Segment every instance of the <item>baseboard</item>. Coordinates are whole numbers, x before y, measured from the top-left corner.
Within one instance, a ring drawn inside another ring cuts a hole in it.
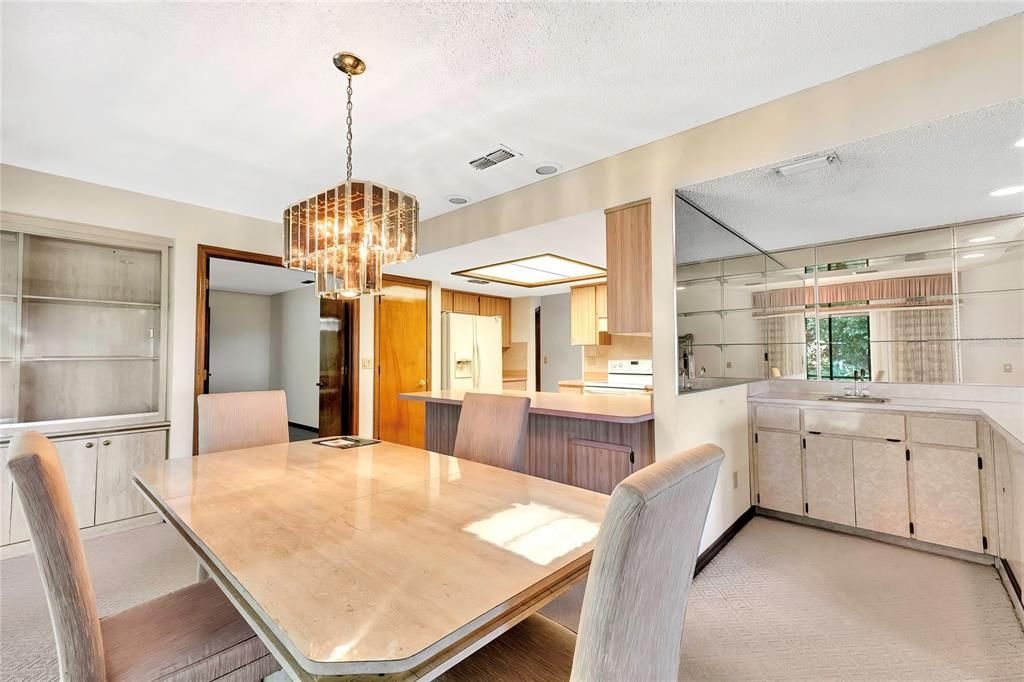
[[[289,421],[288,423],[289,427],[291,427],[306,430],[317,433],[319,433],[319,427],[313,427],[302,424],[295,422]]]
[[[996,565],[997,569],[1020,621],[1024,625],[1024,601],[1022,601],[1022,591],[1021,586],[1008,563],[1005,559],[1001,559]]]
[[[695,563],[694,576],[696,577],[706,566],[736,535],[755,515],[755,511],[752,505],[720,536],[703,552],[699,555]]]
[[[157,524],[162,523],[162,519],[155,513],[150,512],[139,516],[84,528],[79,531],[81,539],[85,541],[111,534]],[[34,550],[31,540],[26,540],[0,547],[0,560],[33,554]]]

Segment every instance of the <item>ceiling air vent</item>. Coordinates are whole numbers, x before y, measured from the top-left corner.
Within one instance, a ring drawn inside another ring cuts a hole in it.
[[[516,156],[518,154],[503,146],[485,155],[470,161],[469,165],[478,170],[484,170]]]

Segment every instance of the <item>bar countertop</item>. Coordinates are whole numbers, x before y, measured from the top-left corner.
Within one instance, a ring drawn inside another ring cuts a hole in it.
[[[448,404],[461,404],[465,393],[487,393],[531,398],[531,413],[577,419],[622,423],[641,423],[654,419],[650,394],[640,395],[576,394],[511,390],[436,390],[430,391],[400,394],[401,399]]]

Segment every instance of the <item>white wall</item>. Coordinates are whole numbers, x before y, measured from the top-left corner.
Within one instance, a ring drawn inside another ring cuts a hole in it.
[[[210,290],[208,298],[210,310],[210,369],[209,389],[212,394],[237,391],[261,391],[270,389],[273,385],[271,381],[271,296],[214,290]]]
[[[516,343],[527,343],[527,390],[534,390],[536,383],[536,374],[537,370],[535,361],[536,353],[535,322],[535,308],[540,305],[541,297],[519,297],[511,299],[511,342]]]
[[[282,246],[281,227],[277,222],[266,221],[2,164],[0,168],[0,206],[7,211],[161,236],[174,239],[171,262],[170,316],[172,333],[169,342],[169,368],[168,417],[170,421],[169,457],[191,456],[195,365],[195,322],[197,245],[201,243],[269,254],[279,255]]]
[[[268,297],[270,301],[271,348],[270,346],[270,387],[286,390],[289,421],[316,429],[319,423],[319,389],[315,384],[319,381],[320,371],[319,348],[320,338],[320,303],[313,286],[307,286]]]
[[[1020,37],[1024,29],[1024,16],[1017,15],[926,49],[707,124],[426,221],[421,229],[420,248],[427,252],[649,197],[652,211],[652,295],[656,456],[664,457],[713,438],[723,442],[741,462],[747,457],[747,424],[736,417],[747,412],[739,400],[724,400],[720,391],[681,396],[676,393],[677,352],[675,296],[674,189],[1009,100],[1024,96],[1024,66]],[[735,519],[723,510],[746,509],[750,502],[746,486],[733,490],[729,465],[725,466],[719,479],[712,505],[724,512],[710,519],[705,537],[717,537]],[[705,431],[713,423],[724,424],[721,434]]]
[[[570,325],[571,318],[570,303],[570,293],[540,297],[541,317],[541,390],[548,392],[555,392],[559,391],[558,382],[564,380],[582,380],[582,346],[571,346]]]

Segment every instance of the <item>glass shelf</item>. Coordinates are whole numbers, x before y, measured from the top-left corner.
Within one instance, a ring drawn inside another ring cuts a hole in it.
[[[48,303],[65,303],[85,305],[129,307],[134,308],[159,309],[161,304],[155,303],[126,301],[76,298],[51,296],[29,295],[24,295],[23,300],[31,302]]]
[[[22,356],[21,362],[62,362],[85,361],[155,361],[161,359],[157,356],[56,356],[34,357],[28,357]]]

